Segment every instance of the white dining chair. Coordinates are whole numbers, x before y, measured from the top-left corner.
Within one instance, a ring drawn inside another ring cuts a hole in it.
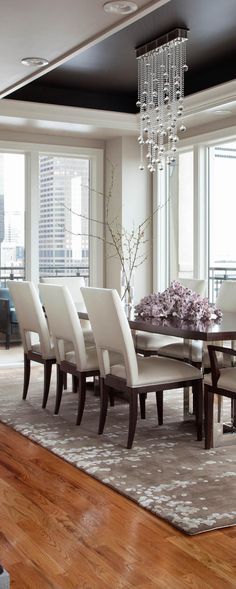
[[[222,282],[216,300],[216,306],[224,312],[236,313],[236,281],[227,280]],[[218,357],[218,362],[221,368],[226,368],[231,366],[235,366],[236,360],[235,355],[229,355],[225,354],[220,356],[220,360]],[[231,402],[231,414],[233,419],[236,420],[236,401],[234,397],[232,397]],[[224,347],[230,347],[234,350],[236,347],[236,341],[221,342]],[[222,420],[221,419],[221,406],[222,396],[219,395],[218,400],[218,421]]]
[[[196,419],[197,423],[197,439],[202,440],[202,376],[200,371],[189,364],[170,359],[153,356],[145,357],[136,354],[132,335],[122,303],[116,290],[82,287],[82,292],[92,327],[96,344],[101,376],[101,387],[100,396],[101,402],[100,411],[99,434],[103,433],[107,413],[108,395],[110,388],[124,391],[129,397],[129,426],[127,448],[132,448],[136,428],[137,416],[137,396],[145,396],[149,392],[156,392],[156,398],[159,402],[159,425],[163,422],[162,408],[163,390],[179,388],[185,386],[193,386],[195,390],[197,411]],[[122,363],[111,365],[110,358],[111,352],[119,353],[123,359]]]
[[[236,351],[235,349],[217,345],[208,345],[211,367],[211,373],[204,376],[204,385],[205,429],[205,449],[210,449],[213,445],[214,401],[214,396],[216,395],[219,401],[225,397],[231,399],[232,407],[236,401],[236,367],[234,366],[225,368],[219,365],[217,357],[217,353],[223,354],[223,356],[234,357],[236,356]],[[233,414],[233,424],[235,428],[235,417]]]
[[[15,281],[9,280],[7,284],[13,299],[15,307],[21,335],[22,343],[24,351],[24,372],[23,399],[26,399],[30,381],[31,361],[37,362],[44,365],[44,385],[42,407],[45,408],[47,403],[50,385],[52,364],[56,363],[55,351],[50,336],[47,323],[37,291],[33,283],[28,281]],[[37,334],[37,342],[34,342],[34,338],[33,334]]]
[[[40,282],[44,284],[49,284],[61,286],[66,286],[70,293],[77,310],[78,311],[86,311],[83,298],[81,292],[81,287],[85,285],[85,280],[83,276],[69,276],[67,277],[57,276],[55,277],[41,277]],[[94,344],[93,334],[92,333],[91,326],[88,320],[81,319],[80,321],[83,331],[84,337],[86,342]]]
[[[185,360],[190,359],[200,367],[202,355],[202,342],[196,341],[186,345],[183,339],[177,337],[160,335],[143,332],[136,332],[135,337],[135,347],[138,352],[144,355],[152,355],[156,353],[163,356],[170,357],[181,360]],[[206,284],[205,280],[191,279],[183,279],[181,278],[177,280],[186,288],[189,288],[199,295],[204,296],[206,289]]]
[[[70,374],[78,381],[78,408],[76,424],[79,425],[82,419],[85,403],[86,395],[86,378],[100,376],[97,354],[95,345],[87,344],[86,346],[83,332],[78,315],[76,307],[68,288],[64,286],[40,283],[39,286],[40,296],[46,311],[51,334],[53,338],[57,362],[57,387],[55,409],[55,414],[58,414],[61,402],[63,386],[63,373]],[[69,343],[70,351],[68,352],[66,348]],[[113,397],[111,396],[110,400],[113,405]]]
[[[224,312],[236,312],[236,281],[227,280],[223,282],[222,281],[216,300],[216,304],[217,308],[219,308]]]

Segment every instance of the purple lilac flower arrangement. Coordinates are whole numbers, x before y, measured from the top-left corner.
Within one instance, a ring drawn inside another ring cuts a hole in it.
[[[195,322],[209,322],[213,320],[220,320],[222,317],[222,312],[214,306],[210,305],[208,299],[199,295],[190,289],[183,286],[177,281],[173,281],[170,286],[163,293],[154,293],[143,298],[135,308],[136,312],[144,317],[160,317],[169,318],[174,316],[186,321]]]

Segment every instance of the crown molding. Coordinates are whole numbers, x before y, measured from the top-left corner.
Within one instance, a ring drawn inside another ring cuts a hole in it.
[[[58,132],[60,132],[60,123],[71,126],[71,131],[78,132],[85,130],[91,138],[96,129],[104,130],[104,135],[106,130],[117,136],[124,134],[136,135],[138,132],[139,115],[110,111],[37,103],[5,99],[0,102],[0,122],[6,126],[9,118],[9,129],[14,123],[14,118],[17,122],[22,121],[22,131],[25,124],[30,125],[30,122],[37,127],[37,121],[45,124],[48,122],[55,123],[55,130],[58,122]],[[193,122],[206,126],[211,124],[210,113],[216,109],[222,109],[222,117],[219,115],[215,124],[221,127],[224,121],[225,127],[229,126],[231,121],[224,116],[223,108],[232,108],[236,109],[236,80],[232,81],[186,97],[184,100],[184,120],[186,120],[188,131],[193,127],[193,132],[195,133]],[[207,115],[209,113],[208,120],[201,121],[201,114]],[[196,121],[197,116],[200,122]]]
[[[8,117],[27,120],[52,121],[60,123],[64,122],[70,124],[97,127],[101,127],[107,129],[127,130],[131,132],[137,132],[137,118],[135,114],[122,113],[118,112],[64,106],[20,101],[6,99],[0,102],[0,117]]]
[[[232,80],[232,81],[222,84],[213,87],[208,89],[186,97],[184,99],[184,118],[191,116],[197,112],[199,113],[204,111],[222,106],[228,106],[236,103],[236,79]]]

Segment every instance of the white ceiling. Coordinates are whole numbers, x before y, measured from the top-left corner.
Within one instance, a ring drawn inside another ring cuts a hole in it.
[[[171,0],[135,0],[139,10],[126,17],[114,14],[109,14],[104,11],[103,6],[106,0],[41,0],[37,2],[30,0],[0,0],[1,16],[0,24],[1,38],[0,67],[0,99],[13,91],[56,67],[78,53],[95,44],[166,3]],[[33,66],[25,67],[20,62],[23,57],[43,57],[49,61],[49,65],[39,69]]]
[[[29,82],[94,44],[158,8],[171,0],[136,0],[139,9],[132,15],[124,18],[118,15],[105,13],[103,9],[104,0],[41,0],[37,3],[30,0],[0,0],[1,15],[0,90],[0,98],[8,95],[15,89]],[[89,109],[7,100],[0,100],[0,131],[6,131],[43,134],[70,137],[92,138],[104,140],[116,135],[137,135],[137,116],[106,111],[96,111]],[[187,136],[196,133],[198,129],[230,127],[236,123],[236,82],[234,81],[185,98],[185,119],[187,130]],[[25,68],[19,61],[26,56],[45,57],[50,61],[49,66],[39,69],[33,67]]]

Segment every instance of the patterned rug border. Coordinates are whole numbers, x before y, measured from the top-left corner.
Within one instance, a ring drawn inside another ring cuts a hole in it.
[[[158,514],[155,514],[152,510],[147,508],[140,504],[136,500],[125,493],[119,490],[110,483],[105,483],[94,474],[90,474],[82,467],[78,467],[72,462],[68,459],[57,453],[54,449],[50,449],[42,443],[40,443],[35,439],[33,433],[31,437],[31,435],[26,435],[19,431],[9,423],[5,422],[0,417],[0,422],[14,431],[21,436],[30,440],[31,442],[40,447],[47,452],[54,454],[58,458],[65,462],[77,470],[81,471],[85,476],[93,478],[97,482],[103,486],[107,487],[114,492],[120,495],[137,506],[138,508],[147,513],[158,520],[159,519],[166,523],[168,525],[173,527],[180,532],[187,535],[192,537],[197,535],[204,534],[223,529],[236,526],[236,523],[221,526],[217,526],[209,529],[197,531],[195,532],[187,531]]]
[[[234,467],[236,463],[234,445],[206,451],[196,441],[190,425],[172,421],[177,415],[172,398],[166,413],[166,423],[159,429],[156,422],[153,401],[149,405],[147,419],[138,425],[135,441],[132,451],[126,449],[125,445],[127,432],[128,414],[127,404],[121,403],[116,406],[116,415],[109,410],[110,419],[103,436],[96,435],[98,419],[98,399],[89,393],[90,402],[80,427],[75,426],[75,418],[76,396],[70,392],[65,392],[60,415],[53,416],[54,393],[50,394],[47,410],[41,410],[41,378],[36,377],[26,402],[21,399],[22,382],[11,383],[6,392],[2,377],[9,370],[4,370],[0,376],[1,412],[0,421],[15,431],[94,479],[180,531],[191,536],[236,525],[235,492],[236,471]],[[231,489],[225,509],[224,499],[227,488]],[[176,402],[179,411],[179,397]],[[188,451],[184,452],[187,444]],[[16,372],[21,373],[19,367]]]

